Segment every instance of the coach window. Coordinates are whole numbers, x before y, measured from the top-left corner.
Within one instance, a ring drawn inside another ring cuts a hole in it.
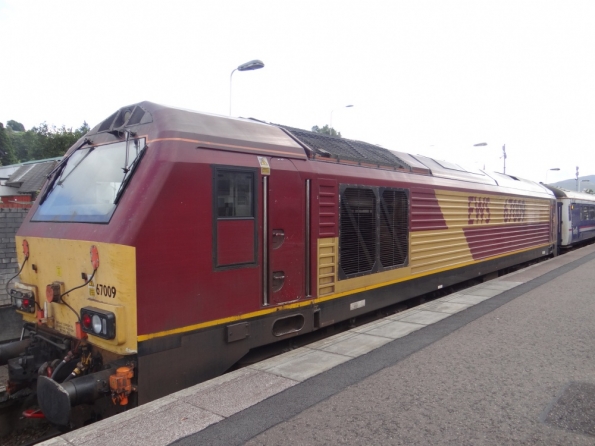
[[[213,235],[213,256],[216,269],[254,265],[256,261],[257,245],[255,211],[255,169],[214,167],[213,178],[213,212],[214,216]]]

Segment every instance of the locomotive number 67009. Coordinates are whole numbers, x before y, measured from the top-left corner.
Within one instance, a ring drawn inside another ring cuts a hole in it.
[[[96,287],[96,294],[99,296],[103,296],[111,298],[115,298],[116,296],[116,291],[117,293],[116,287],[107,285],[97,284]]]

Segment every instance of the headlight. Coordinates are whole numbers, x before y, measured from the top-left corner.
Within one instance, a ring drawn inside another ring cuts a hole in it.
[[[87,333],[106,339],[115,339],[116,327],[115,314],[111,312],[94,307],[85,307],[81,309],[81,314],[82,330]]]

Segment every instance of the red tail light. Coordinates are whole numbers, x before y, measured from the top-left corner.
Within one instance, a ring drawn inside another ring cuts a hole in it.
[[[91,327],[92,320],[91,316],[87,313],[84,313],[82,317],[82,323],[83,327],[85,330],[89,330]]]

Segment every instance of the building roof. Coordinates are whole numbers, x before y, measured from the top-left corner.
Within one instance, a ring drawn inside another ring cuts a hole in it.
[[[56,165],[58,161],[54,160],[47,161],[41,161],[34,164],[29,163],[23,165],[14,172],[6,182],[6,186],[13,188],[18,188],[18,194],[26,194],[37,193],[41,188],[47,179],[47,175],[51,172]]]

